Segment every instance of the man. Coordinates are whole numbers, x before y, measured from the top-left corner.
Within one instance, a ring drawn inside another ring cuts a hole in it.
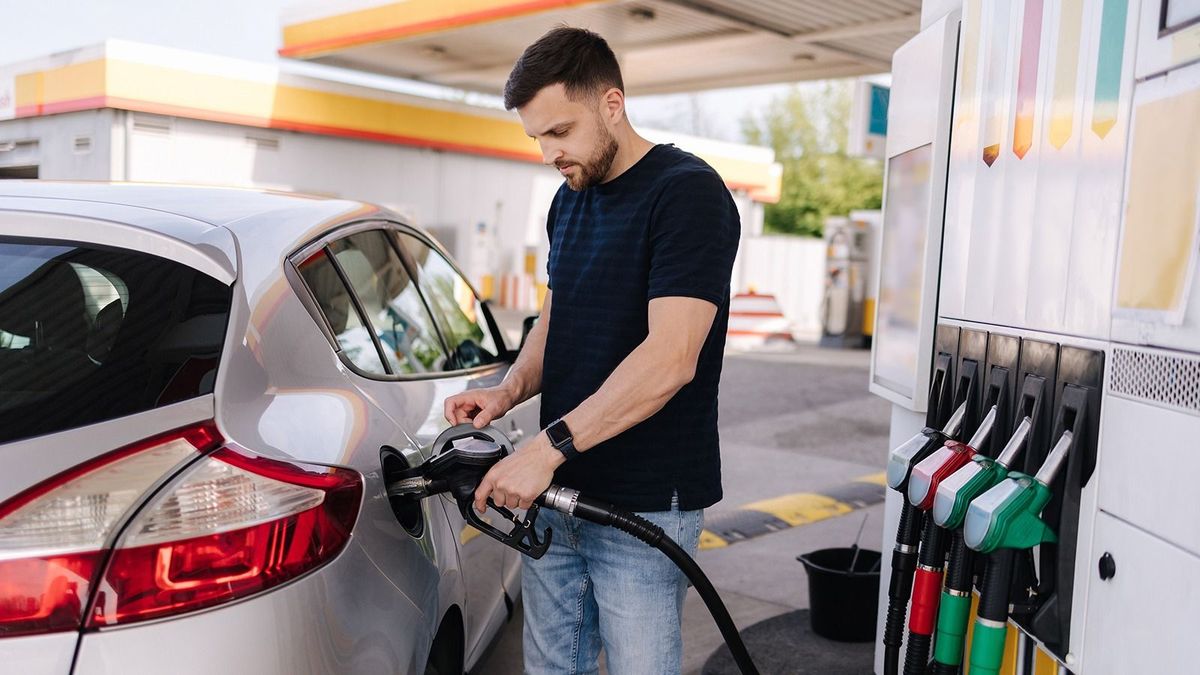
[[[458,394],[444,402],[447,420],[484,426],[540,391],[542,432],[491,469],[476,492],[475,509],[483,511],[488,498],[511,508],[527,508],[552,481],[636,512],[660,526],[687,551],[696,552],[704,509],[721,499],[717,398],[728,312],[730,274],[740,234],[740,220],[731,196],[717,173],[701,160],[670,145],[654,145],[636,133],[627,119],[621,73],[612,51],[601,37],[588,31],[563,27],[550,31],[522,53],[505,86],[505,108],[517,110],[526,133],[539,142],[545,164],[553,164],[566,180],[549,209],[549,287],[540,318],[502,385]],[[619,531],[544,510],[543,516],[554,531],[552,546],[541,560],[526,559],[523,574],[526,673],[595,673],[602,642],[609,671],[617,675],[676,674],[681,668],[680,616],[687,580],[662,553]]]

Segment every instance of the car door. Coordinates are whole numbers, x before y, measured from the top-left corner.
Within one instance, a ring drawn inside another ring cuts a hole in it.
[[[476,296],[460,275],[448,283],[471,294],[469,301],[463,294],[463,305],[474,312],[475,330],[468,328],[459,316],[454,324],[433,317],[444,317],[445,309],[436,306],[418,283],[421,267],[401,242],[400,229],[418,238],[422,236],[395,223],[375,222],[346,227],[328,240],[325,249],[337,272],[337,284],[349,289],[352,303],[342,303],[343,311],[356,315],[346,320],[337,336],[345,363],[358,374],[356,385],[408,435],[408,447],[400,448],[410,465],[432,456],[435,437],[448,426],[443,417],[444,399],[468,388],[500,383],[509,365],[502,339],[484,314]],[[454,535],[465,591],[464,616],[468,655],[475,653],[504,621],[507,612],[503,584],[507,560],[504,547],[467,526],[451,500],[440,501]],[[536,411],[530,417],[528,404],[503,423],[502,429],[519,440],[530,420],[536,426]],[[472,338],[470,346],[447,335],[450,328]],[[458,274],[444,257],[438,258],[454,274]]]
[[[462,374],[456,381],[461,390],[500,383],[510,366],[514,355],[506,349],[502,335],[486,306],[446,253],[432,240],[416,230],[402,227],[396,229],[396,239],[416,275],[418,286],[430,309],[445,343],[450,358],[446,367]],[[515,576],[520,554],[506,548],[495,546],[493,541],[472,529],[465,530],[462,549],[464,569],[475,568],[496,569],[501,575],[510,597],[515,598],[519,590],[511,587],[520,580]],[[523,403],[493,424],[517,444],[539,431],[539,399],[536,397]],[[475,655],[486,645],[486,639],[498,624],[483,631],[474,645],[468,642],[468,653]],[[468,592],[487,597],[492,597],[486,588],[471,588],[483,584],[483,576],[475,580],[467,579]],[[489,512],[488,516],[504,530],[504,522]]]

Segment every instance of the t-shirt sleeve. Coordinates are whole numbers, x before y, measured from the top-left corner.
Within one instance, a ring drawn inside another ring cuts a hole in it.
[[[731,195],[721,179],[714,171],[692,171],[670,180],[655,206],[650,227],[651,252],[648,291],[648,299],[677,296],[698,298],[720,306],[728,295],[731,273],[740,237],[740,218]]]
[[[547,289],[552,290],[553,286],[553,276],[551,272],[551,253],[553,250],[554,238],[554,234],[557,218],[557,212],[561,190],[556,193],[548,210],[547,217],[546,226],[548,242],[549,243],[546,264]]]

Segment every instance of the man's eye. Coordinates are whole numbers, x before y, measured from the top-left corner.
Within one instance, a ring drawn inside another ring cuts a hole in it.
[[[551,130],[551,136],[556,137],[562,137],[567,134],[567,130]]]

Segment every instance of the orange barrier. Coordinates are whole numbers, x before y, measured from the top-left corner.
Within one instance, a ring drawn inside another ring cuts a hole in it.
[[[730,346],[739,347],[759,346],[769,343],[794,342],[790,323],[783,314],[781,307],[774,295],[757,293],[752,291],[737,294],[731,298],[730,305],[727,342]]]

